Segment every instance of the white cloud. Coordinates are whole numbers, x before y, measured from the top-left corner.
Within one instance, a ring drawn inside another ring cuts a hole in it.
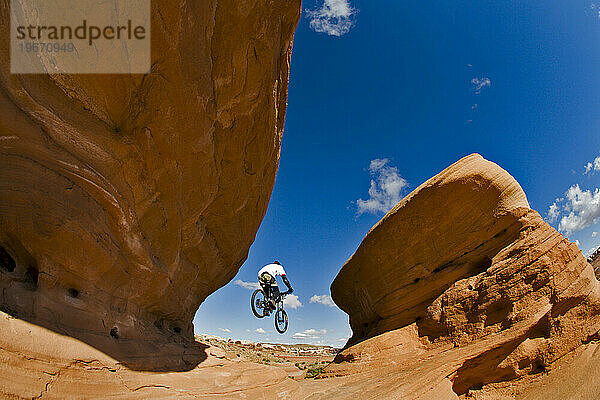
[[[375,214],[379,212],[386,213],[402,199],[401,193],[404,189],[409,186],[408,182],[400,176],[397,168],[389,166],[389,159],[386,158],[382,159],[375,159],[370,162],[369,171],[372,177],[370,187],[368,192],[370,197],[366,200],[360,199],[356,201],[358,208],[357,214],[370,213]]]
[[[549,208],[548,212],[549,222],[554,223],[557,219],[560,214],[560,210],[559,205],[561,199],[557,199]]]
[[[572,186],[566,193],[565,199],[558,199],[549,207],[548,216],[551,222],[555,222],[562,213],[565,213],[560,220],[558,229],[567,234],[582,230],[597,223],[600,218],[600,189],[596,188],[593,192],[590,190],[583,191],[578,184]]]
[[[219,328],[219,330],[221,330],[223,332],[227,333],[231,333],[231,330],[226,328]]]
[[[471,79],[472,89],[475,93],[476,94],[480,94],[483,89],[487,87],[490,87],[492,82],[488,77],[476,78],[478,77]]]
[[[353,18],[357,11],[350,5],[348,0],[325,0],[320,8],[313,10],[306,10],[308,18],[310,19],[310,26],[314,31],[327,34],[333,36],[341,36],[349,32],[354,24]]]
[[[234,281],[234,284],[242,287],[249,290],[254,290],[259,288],[259,284],[256,282],[246,282],[239,279]]]
[[[310,299],[310,303],[318,303],[331,307],[336,307],[336,306],[331,297],[332,296],[326,295],[318,295],[314,294]]]
[[[316,340],[321,339],[324,335],[328,334],[326,329],[319,330],[313,329],[308,329],[301,332],[297,332],[292,335],[292,338],[298,340]]]
[[[595,253],[599,248],[595,246],[593,247],[586,250],[588,251],[583,251],[584,256],[588,259],[590,259]]]
[[[595,232],[597,231],[593,232],[592,233],[592,238],[596,238],[598,236],[599,232]]]
[[[478,108],[478,104],[476,103],[472,105],[471,109],[474,110]]]
[[[591,172],[595,172],[600,171],[600,156],[597,156],[592,162],[588,162],[584,167],[585,170],[584,174],[588,174]]]
[[[299,301],[298,296],[292,294],[285,297],[284,301],[284,305],[292,309],[296,309],[303,306],[303,304]]]
[[[265,330],[261,328],[257,328],[255,331],[256,333],[265,334],[266,332]]]

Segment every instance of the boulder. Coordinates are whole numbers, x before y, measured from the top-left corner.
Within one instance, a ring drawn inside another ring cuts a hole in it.
[[[478,155],[472,155],[462,159],[418,187],[398,204],[370,230],[357,250],[345,264],[331,285],[332,296],[337,305],[349,315],[353,334],[350,343],[393,329],[403,327],[427,315],[427,307],[456,281],[482,273],[491,267],[493,257],[518,238],[521,226],[518,221],[530,208],[525,194],[515,179],[500,167]]]
[[[7,45],[0,48],[0,307],[9,314],[83,340],[128,364],[142,368],[169,368],[159,356],[163,343],[193,340],[192,317],[205,298],[232,279],[246,258],[268,204],[277,171],[284,120],[293,34],[299,18],[300,1],[249,0],[191,1],[156,0],[152,2],[152,70],[147,75],[11,75]],[[9,7],[0,7],[0,33],[9,38]],[[178,356],[174,368],[187,368],[189,363]]]
[[[600,327],[600,284],[595,278],[593,269],[577,247],[543,220],[538,213],[530,209],[525,194],[514,178],[497,165],[475,154],[463,158],[417,188],[397,205],[371,229],[355,253],[342,268],[331,287],[332,298],[349,316],[353,334],[346,347],[336,358],[338,364],[328,368],[328,375],[337,376],[356,371],[385,368],[385,374],[395,374],[399,394],[415,399],[427,392],[427,387],[444,384],[444,379],[449,378],[449,398],[480,389],[489,384],[533,376],[549,371],[553,365],[567,355],[581,352],[581,346],[597,340]],[[417,380],[407,381],[411,368],[422,370]],[[390,359],[403,359],[402,366],[391,366]]]

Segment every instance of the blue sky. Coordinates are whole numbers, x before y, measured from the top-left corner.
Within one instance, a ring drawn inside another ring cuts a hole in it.
[[[288,309],[291,324],[285,336],[275,333],[272,318],[257,320],[249,311],[250,290],[232,282],[212,295],[201,306],[194,321],[196,332],[242,339],[290,343],[320,343],[341,346],[350,333],[346,314],[330,305],[310,301],[313,296],[329,295],[329,284],[369,230],[394,203],[424,181],[463,156],[476,151],[509,171],[523,186],[531,205],[586,252],[600,245],[600,192],[600,95],[600,2],[555,0],[432,2],[412,0],[397,1],[309,0],[303,3],[303,16],[296,31],[285,128],[280,166],[270,205],[247,260],[234,280],[254,282],[259,268],[277,258],[284,264],[301,306]]]

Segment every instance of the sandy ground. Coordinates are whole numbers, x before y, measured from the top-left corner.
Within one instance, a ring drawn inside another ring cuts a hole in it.
[[[156,372],[131,370],[116,360],[78,340],[0,313],[0,398],[17,399],[263,399],[313,400],[328,399],[390,399],[436,400],[473,398],[478,400],[501,399],[595,399],[600,391],[600,345],[596,339],[570,353],[546,371],[511,381],[491,383],[460,397],[453,391],[452,374],[468,358],[481,353],[481,347],[501,345],[502,337],[463,348],[444,348],[428,349],[419,346],[401,331],[387,333],[364,343],[355,353],[359,358],[331,364],[337,349],[304,345],[285,346],[261,343],[236,342],[212,338],[202,339],[206,358],[191,370],[180,372]]]
[[[248,341],[229,339],[208,335],[197,335],[196,339],[200,342],[205,343],[223,350],[227,358],[236,359],[283,368],[291,379],[308,379],[318,377],[326,366],[330,365],[340,349],[327,346],[321,346],[306,344],[287,344],[257,343]]]

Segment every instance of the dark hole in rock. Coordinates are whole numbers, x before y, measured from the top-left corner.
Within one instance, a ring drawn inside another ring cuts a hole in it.
[[[492,259],[488,257],[485,257],[478,265],[478,269],[481,271],[485,271],[489,269],[491,267],[492,263]]]
[[[504,330],[509,328],[513,325],[513,321],[511,319],[507,318],[506,318],[501,321],[500,326],[501,330]]]
[[[4,248],[0,246],[0,268],[1,268],[9,272],[13,272],[16,267],[16,262]]]
[[[68,295],[73,298],[77,298],[79,296],[79,292],[78,290],[74,288],[70,288],[69,290],[68,288]]]
[[[120,338],[119,337],[119,335],[117,327],[113,327],[110,331],[110,336],[116,339]]]
[[[532,365],[532,369],[529,373],[529,375],[533,375],[546,372],[546,368],[543,364],[535,363]]]
[[[518,362],[518,367],[521,371],[530,365],[530,360],[528,359],[523,359],[519,361]]]
[[[422,278],[418,277],[416,278],[415,278],[413,282],[416,283],[418,283],[421,279]]]
[[[37,268],[33,267],[29,267],[26,271],[24,276],[25,280],[24,282],[26,287],[30,290],[36,290],[38,286],[38,284],[39,272]]]
[[[551,317],[556,318],[565,314],[577,306],[585,300],[585,296],[580,296],[568,297],[562,300],[556,300],[554,295],[551,301],[553,304],[551,311]]]
[[[552,323],[550,315],[546,314],[531,328],[529,338],[550,338],[553,323]]]
[[[500,299],[489,305],[486,311],[485,326],[490,326],[505,321],[509,315],[513,310],[513,304],[510,300],[504,299]]]
[[[173,329],[176,334],[180,334],[182,331],[183,330],[179,327],[174,327]]]

